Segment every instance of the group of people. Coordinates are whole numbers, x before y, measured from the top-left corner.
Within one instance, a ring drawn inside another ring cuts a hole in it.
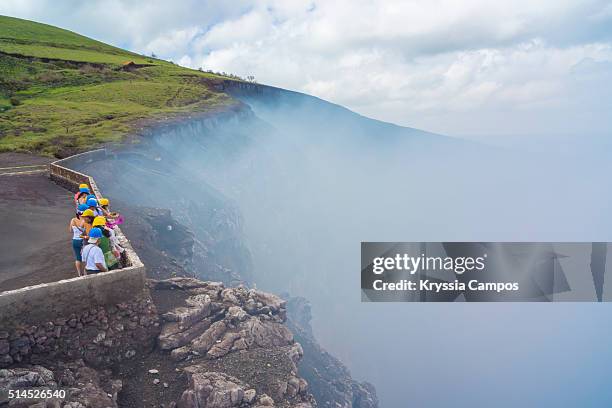
[[[119,213],[111,212],[109,199],[103,198],[98,199],[92,192],[87,184],[79,184],[79,191],[74,195],[75,211],[75,217],[70,220],[69,230],[72,235],[72,245],[75,257],[75,265],[78,276],[103,272],[119,268],[124,250],[117,239],[114,228],[123,221]]]

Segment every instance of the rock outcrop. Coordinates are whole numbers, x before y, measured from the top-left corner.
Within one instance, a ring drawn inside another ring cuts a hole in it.
[[[163,324],[159,340],[160,348],[169,351],[172,359],[186,366],[182,368],[188,377],[188,387],[181,396],[179,408],[208,408],[278,406],[307,408],[316,405],[308,390],[308,383],[298,376],[297,364],[303,356],[303,350],[300,344],[295,342],[293,335],[284,323],[286,319],[286,302],[277,296],[257,290],[243,287],[227,288],[221,283],[203,282],[189,278],[175,278],[153,283],[153,290],[170,290],[185,291],[185,305],[173,308],[162,315]]]
[[[219,408],[242,407],[271,407],[275,405],[275,401],[271,397],[266,394],[258,394],[256,390],[238,379],[223,373],[213,372],[200,372],[198,366],[188,368],[189,376],[189,389],[184,392],[178,404],[178,408]],[[301,402],[292,406],[296,408],[307,408],[313,406],[308,402]]]
[[[222,357],[231,352],[257,347],[267,348],[288,346],[294,344],[293,335],[283,323],[286,318],[285,301],[274,295],[245,287],[225,288],[222,283],[204,282],[189,278],[175,278],[155,283],[156,288],[173,288],[187,291],[190,295],[186,300],[186,306],[177,308],[162,315],[163,325],[159,340],[160,347],[165,350],[170,350],[174,360],[182,360],[200,356],[213,359]]]

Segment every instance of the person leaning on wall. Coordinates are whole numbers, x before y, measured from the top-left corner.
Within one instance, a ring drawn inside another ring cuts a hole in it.
[[[92,228],[89,233],[88,244],[83,247],[82,254],[82,261],[85,266],[85,274],[94,274],[108,271],[105,260],[104,254],[102,250],[99,246],[100,239],[102,238],[102,231],[98,228]]]
[[[102,236],[98,241],[98,245],[102,251],[104,255],[105,261],[106,266],[109,271],[115,269],[119,268],[119,261],[118,256],[120,255],[118,251],[114,251],[112,245],[110,238],[111,236],[111,231],[106,225],[106,218],[103,216],[97,216],[94,220],[92,226],[98,229],[102,232]]]

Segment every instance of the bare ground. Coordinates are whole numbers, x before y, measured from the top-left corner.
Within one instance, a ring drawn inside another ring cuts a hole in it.
[[[21,287],[75,277],[74,261],[68,224],[73,214],[72,194],[68,191],[52,182],[45,173],[28,174],[18,175],[0,175],[0,291],[16,289]],[[0,168],[47,164],[50,159],[15,153],[0,154]]]
[[[169,353],[155,347],[153,351],[143,358],[135,360],[127,360],[116,366],[114,371],[115,377],[121,379],[123,383],[123,388],[118,397],[118,402],[121,407],[139,408],[169,406],[171,402],[177,401],[187,386],[187,379],[184,373],[176,370],[179,365],[170,359]],[[177,307],[186,305],[185,301],[187,294],[181,290],[152,290],[151,294],[159,314],[162,314]],[[156,374],[149,374],[150,369],[159,370]],[[160,383],[153,383],[157,378]]]

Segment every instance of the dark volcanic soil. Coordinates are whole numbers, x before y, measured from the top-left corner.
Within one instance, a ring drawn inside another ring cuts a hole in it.
[[[177,363],[170,360],[169,353],[163,352],[156,348],[152,353],[143,358],[142,357],[132,361],[121,363],[114,372],[114,377],[122,380],[123,388],[118,397],[119,406],[128,408],[147,407],[153,407],[168,406],[170,402],[178,401],[183,392],[187,387],[187,378],[185,373],[176,371]],[[148,370],[158,370],[158,373],[152,374]],[[160,382],[155,384],[156,378]]]
[[[135,408],[140,407],[160,407],[163,403],[166,407],[171,401],[178,401],[182,393],[187,388],[187,379],[184,373],[176,371],[177,363],[170,360],[169,353],[161,351],[157,346],[149,355],[133,360],[126,360],[114,369],[114,377],[123,380],[123,388],[118,397],[118,401],[121,407]],[[177,307],[186,305],[185,301],[187,294],[180,290],[152,290],[151,295],[159,314],[162,314]],[[157,374],[148,373],[152,369],[159,370]],[[155,379],[159,380],[158,384],[153,383]]]
[[[73,213],[73,207],[71,193],[51,181],[45,173],[18,175],[0,175],[0,291],[9,290],[31,285],[76,277],[73,253],[71,247],[71,236],[68,230],[68,225]],[[34,156],[14,154],[0,154],[0,167],[7,167],[43,164],[50,160]]]
[[[16,167],[40,165],[48,164],[54,160],[47,157],[37,156],[29,154],[6,152],[8,153],[0,153],[0,168],[12,167]]]
[[[185,301],[189,295],[182,290],[167,289],[169,290],[152,290],[151,295],[156,307],[159,314],[163,314],[177,307],[186,306],[187,304]]]

